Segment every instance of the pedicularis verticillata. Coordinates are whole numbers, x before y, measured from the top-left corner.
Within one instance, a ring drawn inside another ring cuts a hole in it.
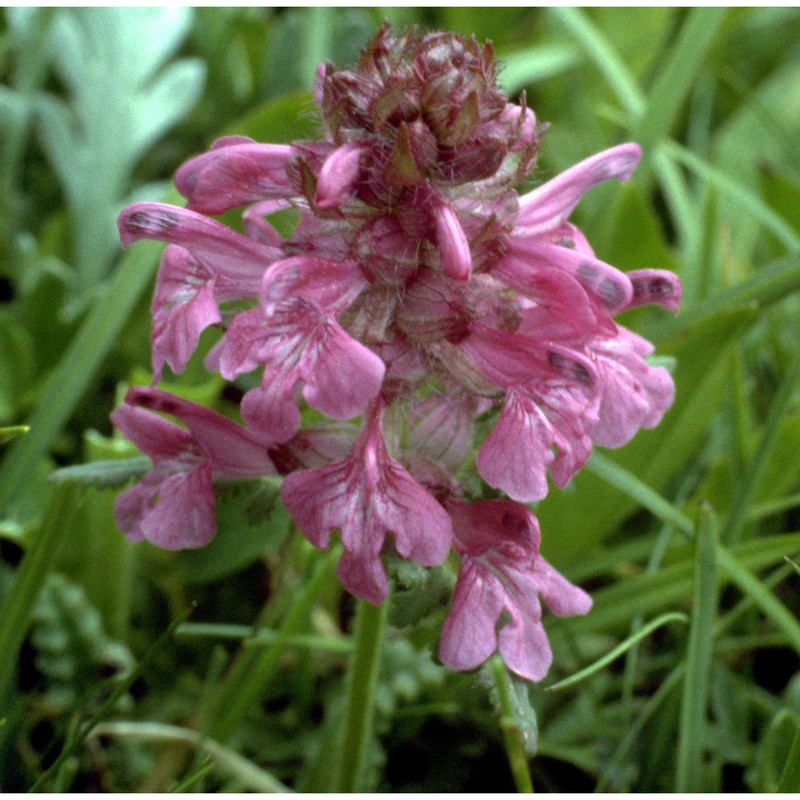
[[[262,379],[241,398],[242,427],[222,415],[154,388],[134,388],[112,416],[117,426],[153,460],[153,469],[117,499],[117,519],[126,536],[173,549],[202,546],[215,535],[213,479],[283,474],[282,498],[301,532],[321,549],[338,530],[344,550],[337,571],[346,590],[377,605],[389,589],[382,554],[387,547],[425,566],[438,565],[454,550],[460,559],[457,583],[438,654],[453,669],[475,668],[497,649],[513,671],[533,681],[544,677],[551,660],[538,597],[558,616],[587,613],[591,598],[561,577],[539,554],[539,527],[526,505],[547,494],[547,470],[560,488],[584,465],[593,444],[620,447],[641,427],[655,426],[673,400],[674,384],[665,369],[647,364],[652,345],[613,321],[617,313],[652,302],[677,311],[681,285],[671,272],[647,269],[624,273],[597,259],[583,235],[567,219],[583,193],[605,179],[627,180],[639,161],[639,146],[628,143],[597,154],[520,197],[516,189],[535,164],[542,131],[531,109],[510,103],[497,87],[492,47],[449,33],[395,35],[385,26],[366,49],[354,71],[339,71],[327,63],[318,70],[315,97],[322,116],[322,139],[277,146],[229,136],[178,169],[176,182],[189,207],[140,202],[124,210],[118,222],[124,244],[146,238],[166,241],[153,300],[152,353],[155,384],[165,366],[182,371],[208,325],[225,331],[205,362],[228,380],[256,371]],[[511,499],[471,499],[459,478],[474,460],[481,478]],[[269,223],[271,213],[296,208],[300,220],[285,239]],[[210,217],[244,205],[242,234]],[[300,408],[306,404],[332,421],[304,425]],[[487,437],[474,441],[477,418],[493,420]],[[178,426],[154,411],[179,419]]]

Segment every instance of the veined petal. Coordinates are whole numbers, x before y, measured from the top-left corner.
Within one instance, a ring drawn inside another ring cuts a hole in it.
[[[495,579],[486,576],[476,563],[466,559],[460,569],[450,610],[443,625],[439,649],[439,658],[444,665],[453,670],[465,671],[477,668],[493,654],[497,647],[497,636],[495,627],[504,607],[504,597],[501,585]]]
[[[592,606],[592,599],[588,594],[578,587],[572,584],[557,571],[543,558],[539,555],[534,566],[534,574],[539,593],[550,611],[554,614],[561,617],[580,615],[588,613]]]
[[[193,450],[199,452],[189,431],[151,412],[124,402],[110,414],[111,421],[138,449],[155,461],[165,459],[176,458]]]
[[[263,277],[259,293],[260,302],[266,314],[271,314],[278,303],[294,296],[299,297],[333,317],[345,310],[368,284],[358,264],[352,261],[335,261],[309,256],[295,256],[280,260],[271,265]]]
[[[290,145],[261,144],[236,137],[222,140],[207,152],[189,160],[178,169],[175,178],[176,186],[183,196],[187,198],[192,209],[206,214],[221,214],[228,210],[245,204],[267,199],[292,197],[297,194],[287,175],[286,169],[288,164],[297,154],[296,149]]]
[[[194,442],[210,466],[215,477],[242,478],[277,474],[266,450],[273,443],[271,439],[242,427],[223,415],[208,408],[163,391],[149,387],[133,387],[127,392],[125,400],[127,406],[168,414],[180,420],[187,426],[190,440]],[[161,419],[150,414],[152,424]]]
[[[659,423],[663,415],[673,402],[675,389],[673,379],[665,368],[650,366],[637,350],[643,339],[621,328],[615,340],[600,341],[593,349],[597,366],[601,400],[596,421],[589,421],[586,426],[587,432],[595,443],[605,447],[619,447],[627,443],[641,427],[651,428]]]
[[[156,288],[151,306],[152,318],[151,346],[154,377],[154,384],[160,380],[163,366],[166,362],[175,373],[182,372],[196,348],[203,329],[222,321],[215,294],[215,277],[197,263],[187,250],[172,244],[164,250],[156,282]]]
[[[610,148],[580,162],[520,198],[520,208],[516,226],[532,229],[528,232],[539,234],[556,227],[566,220],[583,195],[590,189],[602,182],[613,178],[623,182],[628,180],[641,159],[641,149],[637,144],[629,143]]]
[[[591,361],[575,349],[554,344],[531,336],[494,329],[474,321],[470,327],[470,335],[457,345],[472,361],[478,369],[489,381],[504,389],[521,386],[533,381],[540,381],[558,377],[591,391],[595,381],[595,370]]]
[[[477,467],[480,474],[489,485],[500,489],[513,499],[522,502],[533,502],[544,498],[548,491],[547,470],[554,458],[552,448],[554,441],[552,426],[544,414],[532,400],[521,393],[513,390],[508,392],[501,414],[496,424],[481,446],[477,456]]]
[[[216,535],[216,523],[214,517],[214,500],[210,467],[206,465],[190,471],[179,472],[165,478],[159,485],[155,505],[145,513],[141,520],[141,531],[145,539],[162,548],[170,550],[178,550],[198,548],[207,544]]]
[[[348,419],[362,413],[380,391],[385,371],[384,363],[377,355],[347,334],[335,320],[328,318],[319,323],[304,350],[299,363],[300,374],[306,383],[303,394],[310,406],[335,419]]]
[[[442,563],[449,549],[452,532],[449,514],[407,472],[400,464],[387,456],[380,427],[382,414],[375,403],[367,413],[362,431],[351,453],[345,458],[318,469],[295,472],[285,478],[281,491],[283,500],[301,531],[317,547],[327,547],[331,530],[340,529],[345,556],[342,560],[339,575],[347,591],[377,604],[385,595],[388,586],[380,555],[386,535],[392,533],[399,554],[427,565]]]

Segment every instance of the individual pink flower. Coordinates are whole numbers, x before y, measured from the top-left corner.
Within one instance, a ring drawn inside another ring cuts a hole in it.
[[[380,557],[387,535],[391,533],[395,548],[403,556],[426,566],[442,563],[449,551],[452,534],[450,519],[446,511],[401,465],[387,454],[381,427],[383,413],[380,402],[376,402],[367,415],[363,429],[350,454],[319,469],[295,472],[285,479],[281,491],[283,500],[301,531],[312,544],[322,549],[327,548],[331,532],[339,529],[344,551],[336,569],[342,584],[348,591],[374,604],[379,604],[388,592],[388,580]]]
[[[259,307],[239,314],[228,329],[220,356],[220,372],[227,379],[263,366],[262,386],[248,391],[242,402],[242,415],[248,423],[282,441],[293,436],[299,425],[299,415],[294,398],[294,387],[303,382],[303,395],[309,405],[336,419],[346,419],[359,415],[379,392],[385,367],[378,356],[346,333],[336,320],[336,315],[347,308],[366,283],[358,268],[350,263],[299,257],[277,262],[263,276]]]
[[[128,390],[124,403],[112,413],[111,419],[121,432],[152,460],[154,466],[139,482],[119,495],[115,503],[115,513],[119,527],[132,542],[146,539],[163,548],[173,550],[202,547],[212,539],[216,532],[212,478],[251,478],[277,474],[268,452],[270,443],[262,437],[245,430],[217,412],[156,389],[139,387]],[[168,421],[155,412],[166,413],[182,421],[186,428]]]
[[[539,681],[546,675],[552,660],[552,653],[542,623],[541,597],[550,610],[558,616],[585,615],[591,607],[591,599],[586,593],[571,584],[539,555],[540,536],[538,523],[530,511],[514,502],[500,500],[471,503],[453,503],[449,505],[454,531],[454,547],[462,558],[452,604],[442,631],[439,656],[443,664],[455,670],[470,670],[480,665],[498,650],[509,668],[522,677],[532,681]],[[504,613],[509,621],[502,622]]]

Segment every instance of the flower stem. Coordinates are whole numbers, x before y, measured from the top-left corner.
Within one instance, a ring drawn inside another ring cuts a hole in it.
[[[355,648],[351,660],[348,678],[344,733],[335,790],[343,794],[362,790],[362,780],[373,720],[375,696],[389,602],[387,597],[378,607],[363,601],[358,602],[355,627]]]
[[[525,745],[525,738],[518,721],[514,709],[514,702],[508,673],[501,659],[495,658],[490,661],[491,671],[495,684],[501,712],[500,725],[503,735],[504,743],[509,764],[518,793],[534,793]]]

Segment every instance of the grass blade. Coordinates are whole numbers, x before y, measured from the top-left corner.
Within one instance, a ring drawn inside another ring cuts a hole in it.
[[[627,638],[616,647],[592,664],[572,675],[548,687],[548,691],[555,691],[570,687],[584,680],[607,666],[624,654],[632,647],[657,629],[672,622],[688,623],[689,619],[685,614],[678,612],[669,612],[658,617]]]
[[[694,578],[691,616],[679,729],[675,792],[700,792],[701,770],[704,754],[712,659],[714,643],[714,628],[717,610],[718,587],[717,568],[716,520],[708,506],[700,509],[695,548]]]

